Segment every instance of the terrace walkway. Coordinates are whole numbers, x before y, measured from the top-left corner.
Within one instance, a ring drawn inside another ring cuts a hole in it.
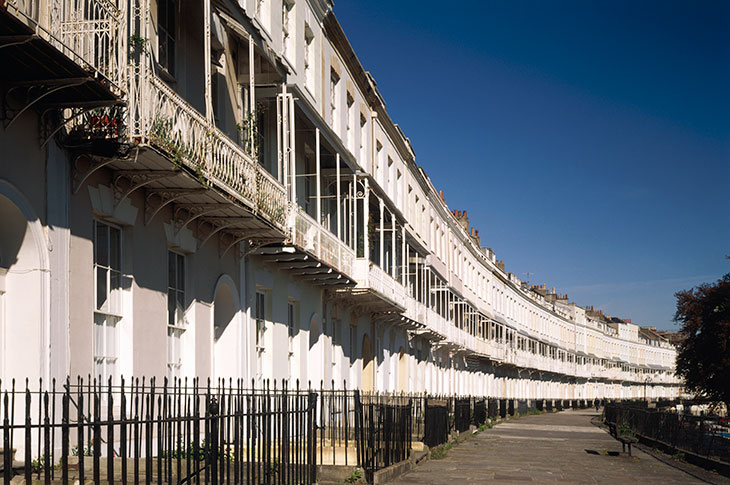
[[[603,484],[632,483],[690,484],[699,483],[730,483],[728,478],[682,463],[689,473],[634,448],[632,457],[613,453],[621,450],[621,444],[604,431],[590,422],[597,414],[592,410],[569,410],[559,413],[528,416],[504,423],[477,435],[450,450],[445,458],[427,462],[392,483],[416,485],[478,483],[599,483]]]

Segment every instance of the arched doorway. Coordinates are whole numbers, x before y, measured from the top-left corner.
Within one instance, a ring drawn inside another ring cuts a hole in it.
[[[240,378],[240,358],[241,354],[240,337],[240,330],[236,316],[238,311],[238,300],[234,289],[235,287],[231,278],[224,275],[219,279],[215,292],[213,310],[213,348],[214,374],[215,378]]]
[[[369,337],[366,333],[363,337],[362,346],[362,373],[361,380],[362,384],[361,386],[363,391],[374,391],[374,382],[375,366],[373,356],[373,351],[371,342]]]
[[[48,267],[47,253],[41,224],[22,195],[8,184],[0,181],[0,221],[2,221],[0,233],[0,378],[7,382],[12,378],[36,380],[41,377],[47,378],[48,349],[47,306]]]
[[[398,392],[408,392],[408,382],[409,378],[408,373],[408,369],[407,354],[402,346],[399,351],[398,364]]]
[[[323,377],[323,359],[324,347],[321,329],[321,324],[319,315],[315,313],[310,319],[309,332],[309,338],[307,368],[307,377],[310,383],[313,388],[319,388]]]

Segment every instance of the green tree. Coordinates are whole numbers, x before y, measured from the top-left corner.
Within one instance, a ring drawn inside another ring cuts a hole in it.
[[[730,272],[713,284],[706,283],[692,289],[676,292],[677,306],[674,321],[681,323],[681,330],[685,338],[679,346],[676,367],[676,374],[685,380],[685,389],[717,402],[724,402],[730,411]]]

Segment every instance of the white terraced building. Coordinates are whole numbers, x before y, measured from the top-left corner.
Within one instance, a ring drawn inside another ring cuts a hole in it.
[[[681,385],[674,375],[675,348],[656,333],[568,302],[567,297],[527,285],[507,271],[469,225],[466,212],[452,211],[417,162],[408,139],[388,114],[372,77],[360,64],[332,10],[332,2],[320,0],[6,0],[0,3],[0,103],[0,377],[5,388],[11,379],[62,379],[70,375],[238,378],[247,380],[286,379],[367,390],[467,394],[523,399],[676,398]]]

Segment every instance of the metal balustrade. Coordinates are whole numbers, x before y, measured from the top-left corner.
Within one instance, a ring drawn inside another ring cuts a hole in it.
[[[307,484],[316,482],[316,393],[306,390],[266,387],[261,389],[245,388],[242,381],[219,382],[217,386],[204,385],[197,380],[178,380],[158,386],[153,380],[135,379],[119,385],[103,384],[96,380],[65,382],[62,389],[56,390],[55,381],[50,390],[30,389],[26,383],[25,390],[16,392],[14,386],[2,393],[0,437],[4,452],[2,474],[3,484],[18,483],[15,473],[23,476],[25,483],[128,483],[205,483]],[[18,450],[21,461],[14,461],[14,450]]]
[[[5,0],[4,7],[24,23],[35,30],[37,35],[48,42],[84,68],[106,79],[111,83],[109,87],[121,94],[125,84],[127,52],[126,1],[102,0]]]
[[[655,441],[661,445],[673,448],[680,451],[685,451],[726,463],[730,463],[730,423],[727,418],[723,418],[716,416],[696,416],[646,408],[646,402],[613,402],[606,404],[604,412],[604,420],[619,427],[627,427],[634,433],[643,438]]]
[[[292,240],[294,244],[340,272],[353,278],[355,254],[353,250],[342,241],[319,224],[302,209],[298,207],[294,213],[294,222],[292,226]]]
[[[196,174],[202,183],[217,187],[251,208],[254,213],[261,216],[284,234],[289,234],[287,223],[290,207],[284,187],[247,153],[149,70],[143,67],[133,66],[130,76],[129,107],[129,135],[133,143],[147,143],[160,151],[175,164],[186,167]]]

